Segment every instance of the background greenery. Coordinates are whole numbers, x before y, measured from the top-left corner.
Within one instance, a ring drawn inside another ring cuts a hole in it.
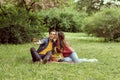
[[[90,37],[83,33],[65,33],[66,37],[67,40],[70,44],[75,50],[80,58],[97,58],[98,60],[98,62],[90,63],[80,63],[76,64],[72,63],[49,63],[45,64],[37,63],[32,63],[30,51],[29,53],[29,48],[34,46],[37,50],[38,46],[31,43],[27,44],[12,45],[8,44],[4,45],[0,45],[0,50],[1,48],[0,55],[0,80],[18,80],[16,79],[23,80],[65,80],[107,80],[120,80],[120,73],[119,75],[120,69],[119,63],[120,61],[120,53],[119,55],[120,49],[119,48],[120,43],[116,43],[112,42],[112,43],[101,42],[102,39],[99,39],[95,37]]]
[[[50,1],[44,0],[17,0],[19,1],[14,0],[8,1],[9,0],[2,1],[4,0],[0,1],[0,43],[4,44],[6,43],[19,44],[23,43],[30,42],[34,37],[41,38],[44,36],[44,32],[48,31],[49,28],[53,28],[59,31],[61,30],[67,32],[85,32],[93,36],[102,37],[106,40],[104,41],[119,41],[120,33],[120,24],[119,19],[120,21],[120,17],[119,13],[120,13],[119,9],[120,9],[119,5],[115,5],[114,3],[105,4],[104,5],[102,0],[98,1],[99,0],[79,0],[76,2],[75,2],[72,0],[65,1],[63,0],[48,0]]]
[[[103,37],[107,40],[110,41],[114,41],[120,37],[120,22],[119,24],[120,19],[120,15],[118,14],[120,10],[118,9],[120,8],[114,8],[108,9],[110,8],[106,8],[103,10],[98,12],[91,16],[86,18],[85,20],[86,22],[84,23],[83,30],[90,34],[92,34],[98,37]]]

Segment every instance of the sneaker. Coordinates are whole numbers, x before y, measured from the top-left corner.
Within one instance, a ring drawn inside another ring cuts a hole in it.
[[[89,62],[97,62],[99,60],[95,59],[88,59]]]
[[[63,59],[58,59],[58,62],[63,62],[65,60]]]
[[[48,61],[48,59],[43,59],[43,64],[46,64]]]
[[[39,62],[42,63],[43,61],[44,60],[40,59]]]

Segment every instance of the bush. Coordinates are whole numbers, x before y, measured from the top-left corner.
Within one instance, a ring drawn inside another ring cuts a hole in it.
[[[62,9],[54,9],[44,12],[47,14],[43,14],[44,18],[44,25],[45,23],[46,27],[51,28],[49,27],[54,27],[55,29],[64,31],[69,32],[76,32],[81,31],[82,19],[88,15],[85,13],[80,13],[75,10],[71,9],[73,8],[68,8],[68,7],[61,10]]]
[[[39,37],[43,37],[41,36],[43,31],[44,31],[44,27],[40,26],[42,25],[42,18],[38,12],[27,12],[26,9],[22,8],[16,7],[15,6],[11,4],[6,4],[8,5],[1,6],[0,9],[0,25],[1,23],[0,28],[0,43],[14,43],[16,44],[21,43],[30,42],[33,37],[40,35]]]
[[[103,5],[103,0],[78,0],[76,3],[76,9],[80,12],[81,11],[85,11],[90,15],[91,15],[100,10]]]
[[[119,8],[109,8],[105,9],[97,13],[90,17],[85,19],[85,22],[86,20],[84,27],[83,25],[83,30],[87,32],[89,34],[95,35],[96,36],[105,38],[105,40],[111,41],[115,41],[116,39],[120,37],[120,13],[119,15],[120,11]]]

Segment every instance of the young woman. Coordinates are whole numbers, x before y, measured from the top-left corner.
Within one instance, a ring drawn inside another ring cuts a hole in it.
[[[66,62],[73,62],[77,63],[82,62],[95,62],[98,60],[96,59],[90,59],[82,58],[84,59],[79,59],[77,54],[69,45],[65,39],[65,36],[63,32],[61,31],[59,32],[58,33],[57,37],[58,35],[56,43],[56,49],[57,53],[62,53],[64,58],[63,60]]]

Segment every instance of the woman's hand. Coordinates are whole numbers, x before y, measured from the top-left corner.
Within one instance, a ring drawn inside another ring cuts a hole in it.
[[[64,51],[58,47],[56,47],[57,51],[62,53]]]

